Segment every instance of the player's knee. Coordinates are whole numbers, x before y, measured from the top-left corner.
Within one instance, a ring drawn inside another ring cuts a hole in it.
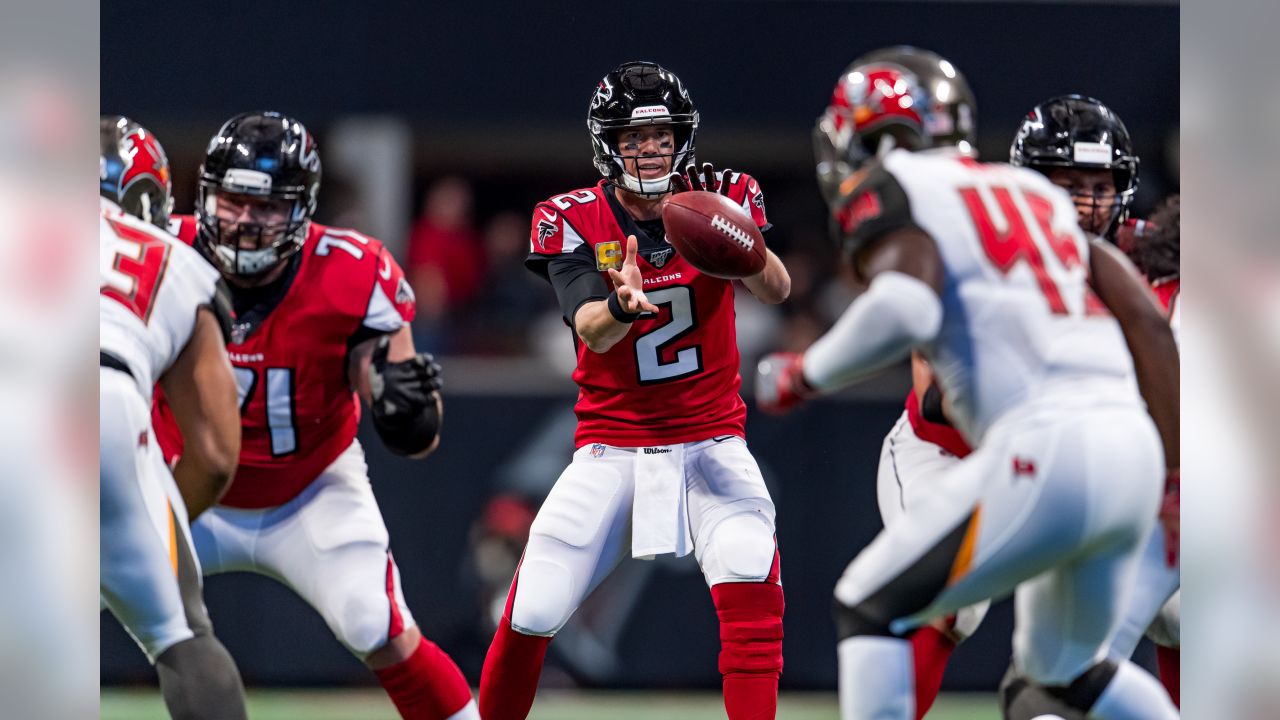
[[[1060,717],[1066,720],[1084,720],[1116,674],[1118,666],[1113,660],[1103,660],[1066,684],[1051,684],[1015,672],[1012,667],[1006,674],[999,689],[999,695],[1004,717],[1010,720],[1031,720],[1045,716]]]
[[[740,581],[760,581],[769,577],[775,559],[776,545],[772,528],[761,513],[751,512],[731,516],[720,522],[714,529],[709,540],[708,565],[704,570],[710,584]]]
[[[389,638],[392,615],[388,595],[374,591],[365,593],[361,597],[349,599],[337,608],[338,616],[328,618],[331,629],[340,642],[359,658],[367,658],[370,654],[386,645]]]
[[[574,599],[576,595],[575,579],[569,569],[553,561],[526,558],[520,569],[512,605],[510,621],[513,629],[526,635],[552,636],[568,621],[574,609]]]
[[[889,627],[893,618],[877,609],[874,605],[866,601],[846,605],[837,595],[834,599],[833,612],[837,630],[837,642],[856,636],[878,636],[889,637],[896,636]]]

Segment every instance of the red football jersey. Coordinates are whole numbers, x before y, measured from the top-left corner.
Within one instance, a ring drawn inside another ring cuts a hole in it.
[[[398,264],[380,242],[351,230],[328,227],[312,222],[305,241],[296,274],[280,303],[244,338],[236,331],[227,347],[237,382],[242,413],[242,444],[237,476],[221,503],[232,507],[255,508],[282,505],[303,490],[354,441],[360,416],[360,402],[348,379],[347,358],[350,340],[398,330],[415,317],[415,298]],[[155,431],[167,458],[181,454],[181,437],[167,405],[157,400],[154,416]],[[191,244],[197,231],[194,217],[183,216],[175,220],[178,237]]]
[[[580,389],[575,409],[579,421],[575,437],[576,447],[595,442],[631,447],[698,441],[722,435],[745,436],[745,405],[740,396],[739,355],[736,338],[733,282],[701,274],[664,241],[640,248],[638,255],[645,294],[661,312],[639,318],[625,337],[605,353],[594,353],[576,339],[577,365],[572,377]],[[589,253],[609,287],[613,287],[605,269],[613,262],[620,268],[627,236],[606,194],[606,182],[556,196],[536,206],[532,216],[531,241],[532,257],[550,259],[562,254]],[[745,174],[734,172],[728,197],[743,207],[760,227],[767,227],[763,198],[756,180]]]

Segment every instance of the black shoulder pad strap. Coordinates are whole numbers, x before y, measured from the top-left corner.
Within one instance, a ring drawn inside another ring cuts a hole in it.
[[[235,316],[231,300],[230,289],[223,278],[219,278],[215,285],[214,293],[209,302],[203,306],[208,308],[213,312],[223,336],[224,343],[228,344],[232,342],[232,329],[234,324]]]
[[[856,174],[849,179],[857,183],[849,193],[845,194],[840,205],[833,211],[833,218],[846,253],[850,255],[892,231],[916,225],[905,190],[894,176],[879,161],[864,169],[865,177],[858,183]]]

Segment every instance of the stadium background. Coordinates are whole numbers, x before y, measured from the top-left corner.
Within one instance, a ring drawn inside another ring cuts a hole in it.
[[[392,246],[419,291],[418,344],[444,356],[448,417],[442,449],[422,464],[394,458],[364,432],[373,483],[389,527],[409,603],[425,632],[452,653],[474,684],[491,632],[487,614],[525,509],[534,506],[569,458],[572,428],[571,344],[548,289],[520,267],[533,202],[596,181],[584,125],[586,104],[601,75],[624,59],[652,59],[681,75],[701,113],[698,157],[760,178],[774,230],[768,240],[793,272],[793,299],[778,309],[739,303],[744,367],[768,350],[803,348],[842,310],[852,294],[831,261],[823,210],[813,180],[809,132],[838,74],[852,58],[877,46],[905,42],[936,50],[965,73],[978,99],[981,155],[1004,160],[1013,131],[1029,107],[1052,95],[1078,91],[1101,98],[1126,120],[1142,160],[1137,216],[1178,187],[1178,5],[1164,2],[726,2],[621,4],[545,3],[153,3],[125,1],[102,5],[101,111],[128,114],[158,133],[174,167],[177,210],[188,213],[203,145],[225,118],[248,109],[276,109],[296,116],[318,135],[325,172],[317,220],[364,230]],[[881,439],[899,412],[908,381],[902,367],[782,421],[751,413],[747,435],[774,492],[788,601],[783,690],[830,690],[836,681],[829,590],[845,562],[879,530],[873,483]],[[718,685],[716,617],[692,558],[626,564],[553,645],[545,683],[561,687],[707,689]],[[251,686],[371,685],[372,677],[334,641],[318,616],[282,587],[261,577],[212,577],[205,593],[219,633]],[[945,689],[990,690],[1007,665],[1011,612],[1006,601],[953,657]],[[126,635],[104,614],[101,648],[104,685],[151,683],[151,670]]]

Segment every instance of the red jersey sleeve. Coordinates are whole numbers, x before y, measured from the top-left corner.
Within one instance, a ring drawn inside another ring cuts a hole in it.
[[[762,231],[766,231],[772,226],[768,221],[765,209],[764,197],[758,181],[753,177],[745,173],[732,172],[728,178],[722,176],[722,182],[729,182],[728,197],[740,205]]]
[[[402,269],[387,249],[379,244],[376,275],[362,325],[370,329],[383,332],[394,332],[412,321],[416,314],[416,299]]]

